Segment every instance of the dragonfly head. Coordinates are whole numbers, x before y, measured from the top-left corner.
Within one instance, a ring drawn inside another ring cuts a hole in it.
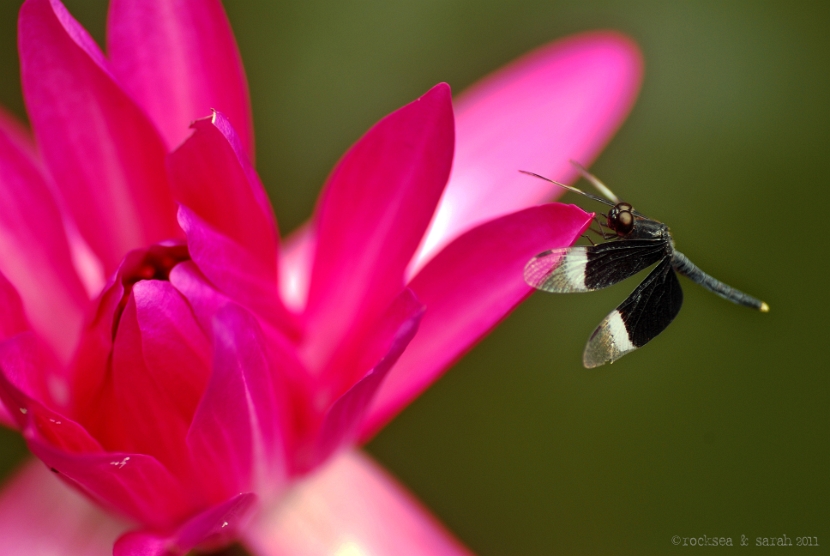
[[[607,216],[607,221],[608,227],[615,231],[618,236],[624,236],[628,234],[633,230],[635,221],[633,208],[629,203],[621,202],[615,205],[609,212]]]

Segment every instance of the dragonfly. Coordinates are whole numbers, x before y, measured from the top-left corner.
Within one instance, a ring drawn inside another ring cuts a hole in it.
[[[620,200],[606,185],[575,161],[570,161],[580,174],[599,191],[602,198],[531,172],[521,172],[546,181],[611,207],[604,215],[604,223],[595,216],[599,230],[590,229],[606,241],[589,245],[547,250],[533,257],[525,266],[524,279],[530,286],[547,292],[566,293],[594,291],[614,285],[656,264],[654,268],[626,299],[599,324],[588,339],[583,355],[583,366],[593,368],[615,361],[646,344],[666,329],[678,314],[683,302],[683,294],[676,274],[681,274],[708,290],[734,303],[764,312],[770,311],[767,303],[725,284],[702,271],[677,249],[667,225],[637,212],[629,203]]]

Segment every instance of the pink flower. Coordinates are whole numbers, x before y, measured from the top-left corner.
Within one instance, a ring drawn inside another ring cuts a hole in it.
[[[352,549],[378,553],[465,554],[465,550],[394,482],[352,446],[370,437],[531,292],[521,279],[524,262],[543,249],[572,243],[589,224],[590,215],[567,204],[532,206],[553,194],[547,184],[521,177],[521,167],[567,179],[569,157],[589,162],[627,114],[639,86],[640,64],[635,46],[613,33],[584,34],[541,49],[470,90],[453,109],[448,85],[441,84],[376,124],[344,156],[332,172],[311,222],[282,247],[271,207],[252,165],[253,139],[245,78],[230,28],[218,1],[113,0],[110,10],[106,58],[58,0],[27,0],[20,11],[19,39],[24,92],[36,142],[7,116],[0,114],[0,394],[6,410],[2,420],[21,431],[31,450],[61,482],[39,465],[26,467],[0,495],[0,533],[5,551],[106,554],[115,539],[115,554],[178,554],[239,539],[258,554],[323,554]],[[99,504],[101,510],[63,485],[68,484]]]

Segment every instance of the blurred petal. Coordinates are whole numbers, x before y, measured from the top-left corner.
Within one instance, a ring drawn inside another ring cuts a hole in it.
[[[18,428],[23,428],[27,420],[27,410],[30,399],[56,409],[61,408],[65,405],[66,387],[61,367],[49,350],[35,333],[27,331],[8,338],[0,343],[0,397],[17,423]]]
[[[632,40],[615,32],[593,32],[572,36],[539,48],[484,79],[462,94],[456,103],[457,148],[451,177],[427,237],[417,256],[416,270],[443,245],[474,225],[555,197],[560,193],[554,185],[520,174],[518,170],[532,171],[565,183],[571,181],[576,174],[568,161],[574,159],[588,166],[621,125],[636,99],[642,76],[641,54]]]
[[[117,537],[127,528],[128,524],[104,510],[62,482],[39,461],[33,461],[26,464],[4,487],[0,495],[0,537],[4,554],[34,556],[107,556],[112,554],[112,546]]]
[[[21,139],[7,134],[5,128],[0,127],[0,270],[16,287],[21,296],[28,316],[35,330],[43,336],[66,361],[76,343],[82,322],[82,312],[88,302],[88,298],[75,270],[69,254],[69,246],[58,207],[37,159],[33,158],[31,151],[20,144]]]
[[[189,520],[172,535],[160,535],[145,531],[131,532],[118,539],[113,548],[112,556],[172,556],[183,554],[196,547],[222,547],[237,536],[240,528],[246,523],[252,508],[256,500],[256,496],[245,492],[204,511]]]
[[[30,159],[37,160],[37,149],[31,131],[20,121],[13,115],[0,106],[0,133],[12,141],[16,149],[24,151]]]
[[[359,327],[362,319],[371,322],[379,316],[403,288],[403,274],[428,224],[447,179],[452,161],[454,139],[452,110],[449,86],[440,83],[422,97],[381,120],[359,140],[336,166],[323,193],[315,217],[317,228],[317,247],[306,312],[309,336],[304,349],[310,369],[321,368],[344,335]]]
[[[409,286],[427,308],[418,333],[383,383],[363,427],[362,438],[367,439],[442,374],[447,367],[469,349],[533,291],[523,280],[523,268],[529,259],[543,250],[572,245],[590,224],[592,216],[575,206],[555,203],[526,209],[483,224],[461,236],[436,255],[415,277]]]
[[[253,317],[241,308],[231,304],[221,308],[214,320],[214,350],[213,373],[206,391],[198,407],[186,440],[195,467],[202,475],[208,500],[222,500],[231,493],[254,490],[260,493],[273,493],[282,486],[279,482],[284,475],[285,456],[275,390],[261,330]]]
[[[219,0],[113,0],[110,4],[107,31],[107,49],[113,72],[131,95],[149,115],[160,131],[169,149],[175,148],[186,138],[191,121],[210,115],[211,108],[224,112],[238,131],[247,158],[253,159],[253,130],[246,78],[231,28]]]
[[[23,309],[22,302],[18,293],[14,287],[6,278],[1,272],[0,275],[0,341],[30,329]]]
[[[169,155],[168,163],[173,191],[177,201],[187,207],[206,223],[250,252],[253,257],[261,262],[263,272],[262,279],[275,283],[277,270],[277,228],[273,211],[264,189],[254,169],[241,149],[239,138],[227,119],[220,112],[215,112],[211,118],[202,119],[192,123],[193,133],[178,149]]]
[[[355,440],[360,426],[367,411],[385,377],[409,344],[415,334],[424,311],[424,307],[408,288],[396,300],[375,328],[371,337],[366,341],[360,343],[364,353],[362,357],[356,359],[358,370],[371,369],[366,373],[333,403],[323,418],[311,458],[298,464],[299,469],[304,471],[320,464],[328,458],[338,449]],[[338,365],[338,375],[348,375],[343,367]]]
[[[283,243],[280,255],[280,264],[279,287],[281,297],[288,308],[296,312],[302,312],[306,304],[316,246],[316,230],[312,224],[306,223],[286,238]]]
[[[243,533],[247,545],[257,556],[320,556],[362,554],[377,556],[408,556],[412,555],[451,556],[470,555],[469,551],[456,540],[405,490],[366,456],[358,452],[346,452],[333,460],[290,492],[280,505],[262,513]]]
[[[111,77],[102,54],[90,37],[57,0],[27,0],[21,9],[19,23],[19,41],[23,90],[32,125],[43,157],[81,234],[103,263],[107,275],[116,269],[124,253],[133,248],[180,236],[175,217],[175,206],[168,187],[164,161],[165,149],[160,137],[149,120]]]

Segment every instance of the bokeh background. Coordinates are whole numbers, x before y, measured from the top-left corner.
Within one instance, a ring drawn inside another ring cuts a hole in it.
[[[671,546],[671,536],[748,537],[815,536],[825,551],[830,545],[830,395],[827,208],[830,155],[830,8],[826,2],[537,0],[312,1],[307,2],[235,1],[225,3],[246,65],[255,116],[258,169],[270,193],[284,234],[308,218],[324,178],[342,153],[376,120],[444,80],[457,92],[535,46],[584,29],[613,28],[631,35],[642,48],[647,69],[641,95],[628,121],[592,170],[641,212],[670,224],[680,249],[709,273],[770,303],[771,312],[765,315],[734,306],[683,279],[686,305],[674,324],[653,343],[610,367],[587,371],[580,366],[583,344],[597,323],[635,287],[634,281],[591,295],[556,296],[537,293],[369,444],[368,451],[400,478],[463,542],[481,555],[590,554],[662,554],[684,550]],[[24,118],[16,50],[17,0],[0,2],[0,102]],[[69,9],[102,43],[106,1],[66,0]],[[17,434],[0,430],[0,472],[7,475],[27,453]]]

